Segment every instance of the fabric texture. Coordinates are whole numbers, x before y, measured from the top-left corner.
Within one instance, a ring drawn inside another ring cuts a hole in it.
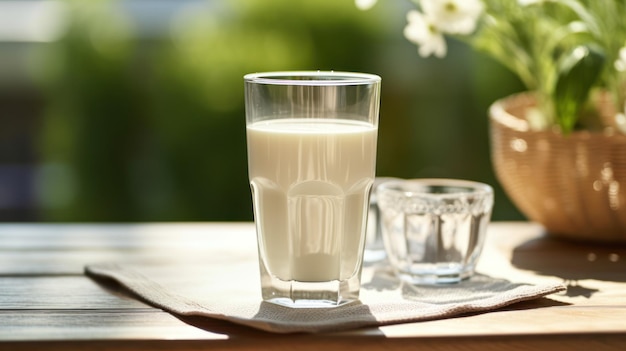
[[[218,301],[224,294],[217,290],[206,292],[215,294],[215,299],[207,298],[201,302],[179,293],[158,279],[157,275],[148,276],[135,267],[129,265],[109,264],[86,265],[85,273],[95,280],[113,280],[145,302],[178,316],[192,316],[224,320],[270,332],[281,333],[338,331],[370,326],[378,326],[446,318],[472,313],[487,312],[522,301],[535,299],[567,290],[563,284],[551,284],[535,285],[516,283],[479,274],[459,283],[446,285],[412,285],[398,280],[388,271],[379,269],[369,276],[369,280],[362,283],[360,301],[333,308],[290,308],[262,301],[259,295],[239,296],[229,301]]]

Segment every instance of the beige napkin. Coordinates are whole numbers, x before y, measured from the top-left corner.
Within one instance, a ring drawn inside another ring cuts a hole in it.
[[[209,295],[225,296],[217,290],[220,286],[212,287],[212,291],[206,291],[207,297],[201,302],[173,291],[173,286],[168,286],[130,266],[114,264],[95,264],[86,266],[86,274],[96,280],[112,279],[148,303],[178,316],[197,316],[228,321],[267,331],[280,333],[337,331],[369,326],[378,326],[445,318],[471,313],[491,311],[518,302],[538,298],[566,290],[562,284],[534,285],[515,283],[478,274],[470,279],[457,284],[429,286],[414,286],[400,281],[384,268],[371,267],[364,269],[364,276],[369,277],[362,285],[360,301],[335,308],[294,309],[260,301],[260,291],[251,296],[233,296],[232,301],[216,301]],[[367,269],[376,271],[365,275]]]

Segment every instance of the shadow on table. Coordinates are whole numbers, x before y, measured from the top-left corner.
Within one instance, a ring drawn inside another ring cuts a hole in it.
[[[454,304],[463,305],[482,304],[486,299],[505,296],[508,292],[520,287],[530,285],[523,283],[515,283],[505,279],[495,278],[485,274],[477,273],[470,278],[457,283],[445,284],[411,284],[398,278],[387,264],[379,264],[375,269],[371,280],[363,283],[363,289],[380,292],[391,291],[399,291],[405,300],[420,302],[431,306],[438,306]],[[495,309],[518,310],[568,305],[569,304],[553,300],[548,297],[535,298],[525,301],[518,301],[510,305]],[[461,315],[471,315],[484,313],[489,311],[468,312]]]
[[[378,325],[376,319],[372,314],[369,307],[359,301],[336,307],[328,308],[292,308],[278,305],[264,301],[259,304],[258,312],[252,318],[232,316],[221,318],[213,318],[200,315],[186,315],[174,314],[178,319],[194,326],[208,331],[225,333],[232,335],[238,325],[251,328],[247,330],[247,336],[252,331],[261,335],[267,332],[282,334],[312,334],[323,332],[343,331]]]
[[[579,242],[547,236],[530,240],[518,246],[513,250],[511,262],[516,268],[533,271],[537,274],[562,278],[568,287],[567,296],[573,297],[578,296],[590,297],[599,290],[580,285],[580,281],[588,279],[617,282],[626,282],[626,245],[621,244],[600,244],[584,242]]]

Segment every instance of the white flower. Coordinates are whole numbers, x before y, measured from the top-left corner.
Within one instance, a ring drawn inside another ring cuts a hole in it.
[[[424,14],[429,17],[441,32],[452,34],[470,34],[475,30],[478,20],[484,9],[484,3],[480,0],[422,0],[421,4]]]
[[[377,0],[355,0],[355,4],[358,9],[363,10],[367,10],[373,7],[377,2]]]
[[[438,57],[445,57],[447,50],[446,43],[443,35],[441,32],[428,17],[416,10],[410,10],[407,15],[408,24],[404,29],[404,36],[410,41],[418,45],[418,52],[423,57],[427,57],[433,54]]]
[[[614,62],[614,66],[617,71],[620,72],[625,72],[626,70],[626,47],[624,47],[620,49],[618,59]]]

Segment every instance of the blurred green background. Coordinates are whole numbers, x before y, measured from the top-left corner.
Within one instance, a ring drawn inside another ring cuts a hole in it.
[[[371,11],[359,11],[352,0],[228,0],[178,1],[172,0],[0,1],[0,221],[88,221],[95,222],[170,221],[218,221],[253,220],[247,173],[242,77],[245,73],[275,70],[341,70],[374,73],[383,77],[377,175],[407,178],[428,177],[464,178],[489,183],[497,190],[493,220],[524,219],[503,193],[490,164],[487,107],[495,100],[522,89],[520,83],[504,68],[460,43],[450,42],[446,59],[420,58],[416,47],[402,37],[406,12],[411,6],[408,1],[396,0],[380,1]]]

